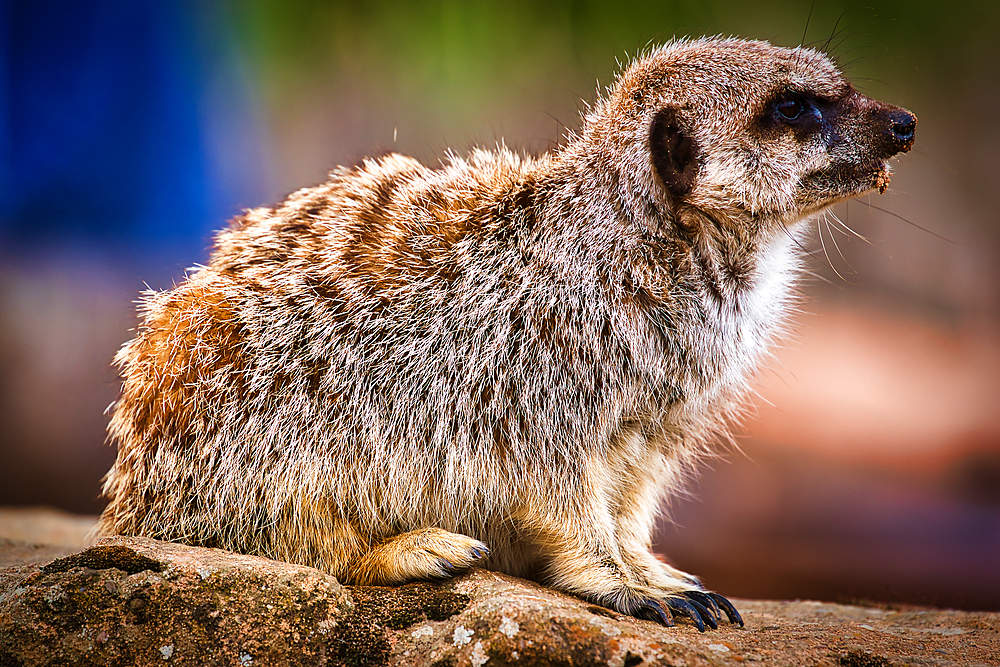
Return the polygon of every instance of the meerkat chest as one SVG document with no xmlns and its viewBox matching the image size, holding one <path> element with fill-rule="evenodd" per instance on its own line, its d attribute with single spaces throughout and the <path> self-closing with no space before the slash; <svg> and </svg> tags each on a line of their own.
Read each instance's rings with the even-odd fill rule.
<svg viewBox="0 0 1000 667">
<path fill-rule="evenodd" d="M 700 396 L 700 402 L 713 403 L 722 398 L 744 394 L 750 380 L 767 357 L 775 339 L 781 335 L 794 302 L 794 286 L 801 269 L 795 239 L 788 235 L 779 235 L 757 253 L 749 279 L 745 284 L 726 284 L 724 277 L 720 286 L 703 289 L 695 305 L 700 317 L 689 319 L 693 324 L 686 333 L 697 360 L 687 381 L 690 396 Z"/>
</svg>

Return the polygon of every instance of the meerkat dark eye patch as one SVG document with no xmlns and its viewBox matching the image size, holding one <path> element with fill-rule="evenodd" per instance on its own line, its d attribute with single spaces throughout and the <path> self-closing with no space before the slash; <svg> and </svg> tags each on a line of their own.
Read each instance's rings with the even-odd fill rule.
<svg viewBox="0 0 1000 667">
<path fill-rule="evenodd" d="M 761 122 L 762 127 L 771 129 L 790 128 L 798 134 L 804 134 L 818 130 L 823 120 L 823 104 L 810 96 L 796 92 L 788 91 L 780 95 L 769 104 Z"/>
<path fill-rule="evenodd" d="M 784 119 L 789 120 L 794 120 L 800 117 L 805 108 L 803 102 L 798 99 L 791 98 L 778 101 L 775 107 L 777 114 Z"/>
<path fill-rule="evenodd" d="M 693 189 L 698 166 L 697 161 L 698 148 L 693 138 L 683 130 L 678 121 L 677 110 L 673 107 L 666 107 L 657 112 L 651 124 L 649 141 L 652 161 L 657 174 L 670 194 L 678 198 L 687 195 Z"/>
</svg>

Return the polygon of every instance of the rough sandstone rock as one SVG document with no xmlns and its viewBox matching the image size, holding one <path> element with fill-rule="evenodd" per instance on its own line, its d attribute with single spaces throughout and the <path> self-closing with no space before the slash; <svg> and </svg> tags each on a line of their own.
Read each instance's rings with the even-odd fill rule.
<svg viewBox="0 0 1000 667">
<path fill-rule="evenodd" d="M 333 577 L 314 569 L 212 549 L 196 548 L 147 539 L 118 537 L 105 540 L 81 552 L 44 562 L 22 564 L 27 556 L 51 554 L 11 541 L 0 541 L 0 566 L 0 587 L 0 666 L 17 665 L 421 665 L 433 666 L 590 665 L 834 665 L 849 667 L 885 667 L 889 665 L 1000 665 L 1000 614 L 928 610 L 894 610 L 809 602 L 737 601 L 747 623 L 744 629 L 723 623 L 721 629 L 700 634 L 689 623 L 667 628 L 619 614 L 529 582 L 479 569 L 444 583 L 417 583 L 394 588 L 341 586 Z"/>
</svg>

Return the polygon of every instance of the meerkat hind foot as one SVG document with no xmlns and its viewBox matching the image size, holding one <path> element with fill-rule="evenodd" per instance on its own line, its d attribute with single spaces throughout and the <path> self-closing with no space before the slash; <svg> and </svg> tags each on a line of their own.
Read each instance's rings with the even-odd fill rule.
<svg viewBox="0 0 1000 667">
<path fill-rule="evenodd" d="M 351 568 L 350 580 L 354 583 L 364 585 L 394 585 L 422 579 L 446 579 L 461 573 L 489 555 L 489 548 L 482 542 L 467 536 L 436 528 L 427 528 L 404 533 L 387 539 L 376 545 Z"/>
</svg>

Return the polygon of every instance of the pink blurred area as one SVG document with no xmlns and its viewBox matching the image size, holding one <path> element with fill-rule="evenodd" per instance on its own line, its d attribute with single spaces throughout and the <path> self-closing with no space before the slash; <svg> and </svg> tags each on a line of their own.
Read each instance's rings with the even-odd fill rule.
<svg viewBox="0 0 1000 667">
<path fill-rule="evenodd" d="M 800 316 L 799 335 L 778 351 L 775 365 L 759 379 L 756 413 L 747 422 L 740 449 L 711 464 L 694 485 L 693 495 L 676 503 L 671 512 L 673 522 L 658 533 L 657 547 L 680 565 L 702 574 L 707 583 L 734 596 L 874 600 L 984 609 L 1000 609 L 1000 409 L 1000 338 L 993 322 L 959 329 L 865 303 L 854 306 L 816 306 L 813 313 Z"/>
<path fill-rule="evenodd" d="M 755 440 L 844 463 L 895 468 L 923 476 L 935 474 L 969 455 L 1000 449 L 1000 336 L 995 322 L 985 322 L 957 328 L 869 303 L 859 295 L 858 304 L 815 305 L 817 312 L 799 316 L 798 336 L 783 344 L 771 369 L 760 377 L 756 412 L 746 425 Z M 1000 500 L 1000 486 L 993 493 Z"/>
</svg>

